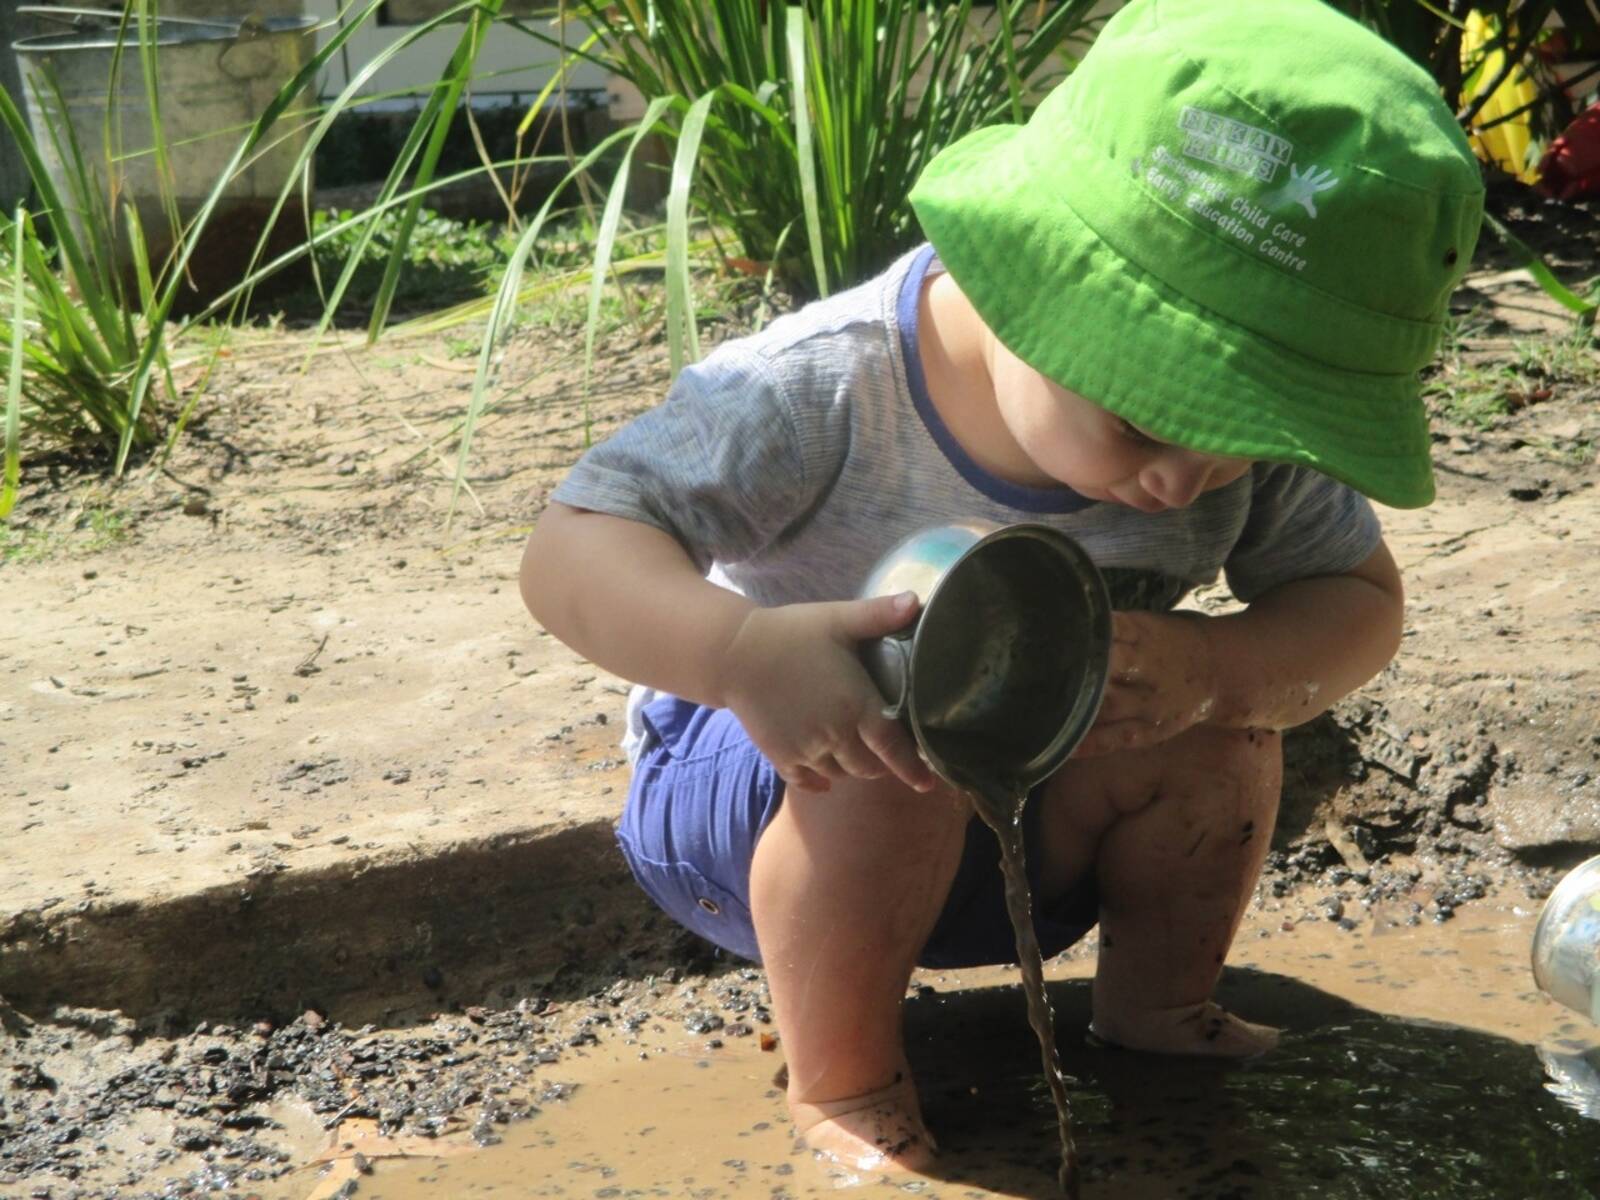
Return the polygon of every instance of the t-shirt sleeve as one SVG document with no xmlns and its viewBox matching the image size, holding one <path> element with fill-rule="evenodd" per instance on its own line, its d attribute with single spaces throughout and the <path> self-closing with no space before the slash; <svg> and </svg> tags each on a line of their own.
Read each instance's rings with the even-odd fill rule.
<svg viewBox="0 0 1600 1200">
<path fill-rule="evenodd" d="M 681 372 L 664 401 L 585 453 L 551 497 L 558 502 L 650 524 L 677 538 L 703 572 L 715 561 L 729 563 L 749 558 L 773 542 L 810 507 L 816 484 L 794 416 L 770 365 L 758 355 L 731 343 Z"/>
<path fill-rule="evenodd" d="M 1251 508 L 1243 530 L 1224 564 L 1229 587 L 1245 603 L 1278 585 L 1298 579 L 1344 572 L 1364 561 L 1381 543 L 1381 527 L 1369 501 L 1351 488 L 1304 466 L 1265 465 L 1256 466 Z"/>
</svg>

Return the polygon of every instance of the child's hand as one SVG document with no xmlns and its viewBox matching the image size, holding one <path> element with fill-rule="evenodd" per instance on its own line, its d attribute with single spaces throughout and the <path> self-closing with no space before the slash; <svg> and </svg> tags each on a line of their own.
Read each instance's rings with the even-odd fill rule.
<svg viewBox="0 0 1600 1200">
<path fill-rule="evenodd" d="M 883 700 L 859 659 L 858 643 L 902 629 L 916 613 L 916 596 L 907 592 L 897 596 L 838 602 L 797 604 L 752 610 L 729 646 L 724 695 L 754 741 L 789 785 L 808 791 L 827 791 L 835 778 L 878 779 L 891 773 L 916 791 L 930 791 L 935 781 L 908 732 L 896 721 L 883 715 Z"/>
<path fill-rule="evenodd" d="M 1138 612 L 1113 613 L 1113 637 L 1107 688 L 1095 724 L 1074 753 L 1078 758 L 1157 745 L 1208 719 L 1216 704 L 1216 674 L 1206 618 Z"/>
</svg>

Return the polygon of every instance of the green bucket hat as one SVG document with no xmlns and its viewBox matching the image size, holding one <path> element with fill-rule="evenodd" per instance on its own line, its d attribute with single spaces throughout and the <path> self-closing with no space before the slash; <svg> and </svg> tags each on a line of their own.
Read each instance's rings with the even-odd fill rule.
<svg viewBox="0 0 1600 1200">
<path fill-rule="evenodd" d="M 1319 0 L 1134 0 L 1112 18 L 1070 78 L 1046 97 L 1026 125 L 984 128 L 947 147 L 927 168 L 910 196 L 924 231 L 951 275 L 998 338 L 1032 368 L 1162 439 L 1204 452 L 1307 465 L 1395 507 L 1421 507 L 1434 497 L 1428 433 L 1417 374 L 1432 358 L 1451 293 L 1469 265 L 1481 221 L 1483 185 L 1469 146 L 1428 75 L 1394 48 Z"/>
</svg>

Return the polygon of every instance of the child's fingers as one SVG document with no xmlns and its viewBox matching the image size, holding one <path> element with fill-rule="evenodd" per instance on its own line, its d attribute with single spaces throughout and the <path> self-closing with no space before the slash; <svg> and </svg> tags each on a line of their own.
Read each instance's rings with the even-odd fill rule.
<svg viewBox="0 0 1600 1200">
<path fill-rule="evenodd" d="M 874 713 L 862 721 L 860 728 L 861 739 L 877 758 L 903 783 L 919 792 L 929 792 L 935 785 L 935 778 L 931 770 L 918 754 L 914 741 L 906 730 L 896 721 Z"/>
<path fill-rule="evenodd" d="M 865 780 L 881 779 L 889 772 L 878 756 L 857 736 L 852 733 L 845 733 L 843 742 L 834 748 L 832 757 L 842 771 L 850 776 Z"/>
<path fill-rule="evenodd" d="M 843 633 L 853 642 L 886 636 L 902 629 L 913 619 L 918 607 L 918 598 L 914 592 L 906 591 L 898 594 L 838 602 L 835 609 Z"/>
</svg>

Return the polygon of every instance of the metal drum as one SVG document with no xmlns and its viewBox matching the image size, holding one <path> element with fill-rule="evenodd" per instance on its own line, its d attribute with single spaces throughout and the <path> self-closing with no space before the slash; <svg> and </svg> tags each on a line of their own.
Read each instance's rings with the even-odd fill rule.
<svg viewBox="0 0 1600 1200">
<path fill-rule="evenodd" d="M 135 24 L 127 33 L 114 79 L 120 13 L 104 10 L 23 6 L 17 14 L 74 25 L 73 30 L 23 38 L 13 45 L 23 74 L 30 125 L 53 182 L 72 205 L 71 173 L 57 149 L 69 126 L 107 192 L 135 205 L 148 242 L 151 264 L 159 270 L 172 245 L 154 148 L 154 131 Z M 173 173 L 170 187 L 181 221 L 188 222 L 211 194 L 249 128 L 314 54 L 316 19 L 310 16 L 239 20 L 198 20 L 157 16 L 155 44 L 161 120 Z M 304 113 L 286 116 L 267 134 L 262 146 L 228 182 L 190 267 L 196 290 L 184 289 L 192 303 L 236 285 L 278 196 L 289 186 L 293 166 L 309 135 Z M 263 261 L 304 239 L 304 217 L 296 197 L 285 208 Z M 120 229 L 115 230 L 123 272 L 131 271 L 131 252 Z M 112 155 L 103 155 L 108 127 L 112 138 Z M 315 107 L 314 93 L 302 107 Z"/>
<path fill-rule="evenodd" d="M 1532 967 L 1536 984 L 1552 998 L 1600 1024 L 1600 855 L 1585 861 L 1565 876 L 1546 900 L 1535 929 L 1532 948 Z"/>
</svg>

